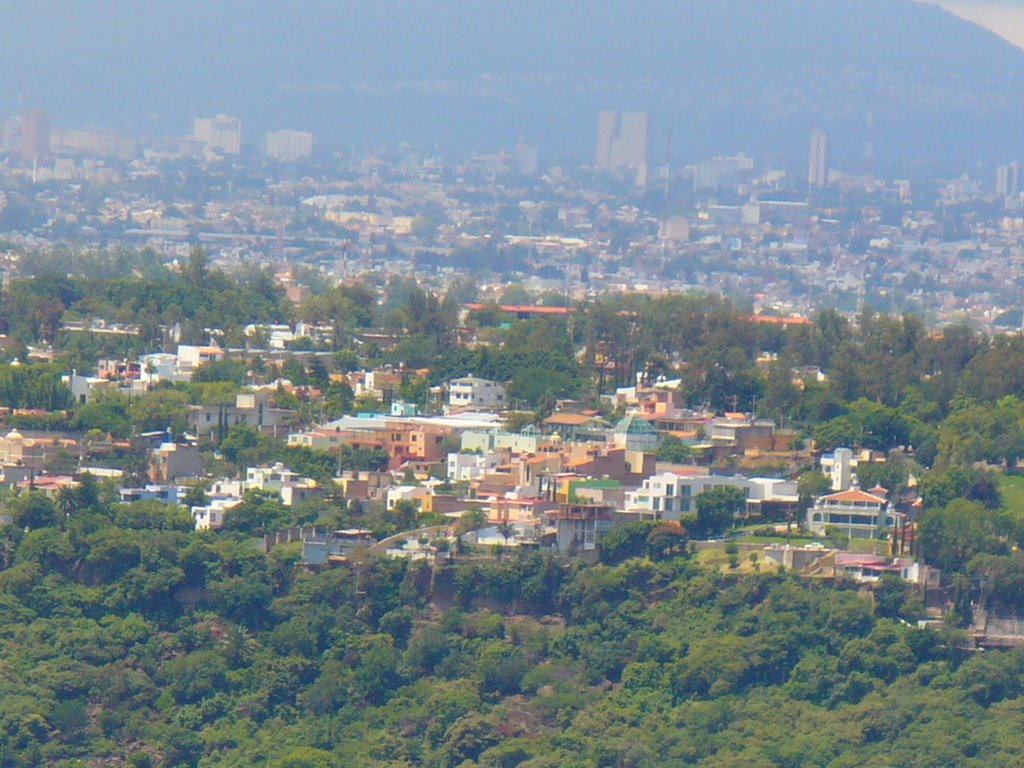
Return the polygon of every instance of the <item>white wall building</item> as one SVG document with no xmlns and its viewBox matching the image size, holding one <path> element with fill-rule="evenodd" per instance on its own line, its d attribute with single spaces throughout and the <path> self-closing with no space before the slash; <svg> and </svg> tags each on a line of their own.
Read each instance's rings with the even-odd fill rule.
<svg viewBox="0 0 1024 768">
<path fill-rule="evenodd" d="M 506 405 L 506 391 L 504 386 L 496 382 L 480 378 L 471 375 L 449 381 L 449 406 L 454 408 L 475 409 L 504 409 Z"/>
<path fill-rule="evenodd" d="M 738 487 L 747 494 L 747 513 L 758 514 L 763 503 L 796 504 L 799 500 L 796 482 L 773 478 L 752 478 L 709 475 L 683 475 L 670 472 L 665 472 L 646 479 L 638 490 L 626 492 L 625 511 L 632 514 L 638 514 L 646 518 L 678 521 L 681 516 L 696 513 L 695 499 L 700 493 L 722 487 Z"/>
<path fill-rule="evenodd" d="M 227 499 L 214 499 L 204 506 L 192 506 L 191 512 L 196 531 L 213 530 L 218 530 L 223 527 L 225 514 L 232 509 L 242 503 L 241 499 L 231 498 Z"/>
<path fill-rule="evenodd" d="M 821 470 L 830 479 L 832 491 L 843 491 L 851 489 L 853 469 L 856 465 L 852 451 L 847 448 L 836 448 L 832 454 L 823 454 L 820 461 Z"/>
<path fill-rule="evenodd" d="M 890 532 L 898 526 L 898 516 L 885 498 L 855 488 L 850 490 L 819 497 L 807 513 L 807 529 L 815 535 L 827 535 L 831 530 L 841 533 L 851 538 L 878 538 Z"/>
<path fill-rule="evenodd" d="M 241 146 L 241 123 L 238 118 L 224 114 L 219 114 L 214 118 L 195 118 L 193 125 L 192 139 L 203 144 L 207 152 L 220 150 L 226 154 L 239 154 Z"/>
<path fill-rule="evenodd" d="M 466 482 L 471 481 L 493 471 L 500 465 L 510 459 L 508 451 L 502 452 L 490 452 L 486 454 L 466 453 L 449 453 L 447 463 L 447 479 L 452 482 Z"/>
<path fill-rule="evenodd" d="M 388 490 L 386 498 L 386 506 L 387 510 L 394 510 L 397 504 L 401 501 L 412 501 L 417 507 L 422 508 L 423 499 L 431 495 L 431 489 L 421 486 L 404 485 L 394 487 Z"/>
<path fill-rule="evenodd" d="M 208 346 L 178 345 L 177 350 L 177 365 L 179 374 L 191 376 L 195 370 L 203 365 L 223 359 L 224 351 L 218 347 Z"/>
<path fill-rule="evenodd" d="M 268 157 L 283 162 L 291 162 L 311 158 L 313 145 L 313 133 L 291 130 L 280 130 L 266 133 L 265 148 Z"/>
</svg>

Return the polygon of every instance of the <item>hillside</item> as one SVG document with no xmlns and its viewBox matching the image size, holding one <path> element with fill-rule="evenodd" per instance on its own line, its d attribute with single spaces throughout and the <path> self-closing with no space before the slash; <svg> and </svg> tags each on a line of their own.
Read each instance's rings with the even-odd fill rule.
<svg viewBox="0 0 1024 768">
<path fill-rule="evenodd" d="M 9 506 L 19 523 L 3 530 L 0 594 L 3 695 L 0 699 L 0 765 L 9 768 L 109 766 L 336 768 L 343 766 L 532 768 L 666 765 L 751 766 L 979 766 L 1012 764 L 1023 747 L 1024 655 L 1014 652 L 964 656 L 957 631 L 914 630 L 896 619 L 915 616 L 922 606 L 899 582 L 885 584 L 874 604 L 853 590 L 808 587 L 779 575 L 723 576 L 663 551 L 647 537 L 647 556 L 589 568 L 542 556 L 463 563 L 432 576 L 427 565 L 384 560 L 312 573 L 297 568 L 286 546 L 266 557 L 239 537 L 190 533 L 188 514 L 148 502 L 122 508 L 81 493 L 74 516 L 65 520 L 37 493 Z M 430 584 L 447 585 L 443 613 Z"/>
</svg>

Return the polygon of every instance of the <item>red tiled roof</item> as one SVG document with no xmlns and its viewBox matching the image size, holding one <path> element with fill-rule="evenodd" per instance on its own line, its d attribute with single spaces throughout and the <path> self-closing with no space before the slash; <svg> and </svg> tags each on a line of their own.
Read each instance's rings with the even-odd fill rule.
<svg viewBox="0 0 1024 768">
<path fill-rule="evenodd" d="M 850 490 L 825 496 L 823 500 L 831 502 L 844 503 L 852 503 L 856 502 L 882 505 L 886 503 L 886 499 L 865 492 L 860 490 Z"/>
<path fill-rule="evenodd" d="M 524 305 L 492 305 L 476 303 L 463 305 L 465 308 L 473 311 L 479 311 L 489 309 L 497 309 L 501 312 L 523 314 L 548 315 L 564 315 L 574 311 L 570 308 L 564 307 L 551 307 Z"/>
</svg>

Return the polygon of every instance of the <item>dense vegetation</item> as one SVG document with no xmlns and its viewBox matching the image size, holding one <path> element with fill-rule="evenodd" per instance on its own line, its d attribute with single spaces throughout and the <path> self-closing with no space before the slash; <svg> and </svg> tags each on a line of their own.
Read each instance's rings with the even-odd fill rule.
<svg viewBox="0 0 1024 768">
<path fill-rule="evenodd" d="M 236 534 L 202 535 L 190 532 L 187 514 L 156 504 L 116 505 L 89 483 L 62 509 L 35 493 L 10 502 L 16 524 L 3 531 L 0 594 L 3 695 L 0 699 L 0 765 L 267 766 L 644 766 L 674 764 L 710 766 L 928 766 L 1013 764 L 1023 745 L 1024 656 L 1017 652 L 968 655 L 956 630 L 915 630 L 898 620 L 920 611 L 919 601 L 899 582 L 885 582 L 874 602 L 852 590 L 808 587 L 765 568 L 761 575 L 723 576 L 652 540 L 636 558 L 622 541 L 601 556 L 610 563 L 587 567 L 540 554 L 438 567 L 380 559 L 315 573 L 295 567 L 293 549 L 279 547 L 266 556 Z"/>
</svg>

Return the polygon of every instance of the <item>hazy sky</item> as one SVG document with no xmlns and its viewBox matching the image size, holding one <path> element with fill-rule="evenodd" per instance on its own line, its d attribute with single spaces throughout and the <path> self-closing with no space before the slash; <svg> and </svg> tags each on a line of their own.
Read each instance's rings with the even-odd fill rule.
<svg viewBox="0 0 1024 768">
<path fill-rule="evenodd" d="M 939 4 L 962 17 L 987 28 L 1024 49 L 1024 0 L 940 0 Z"/>
</svg>

